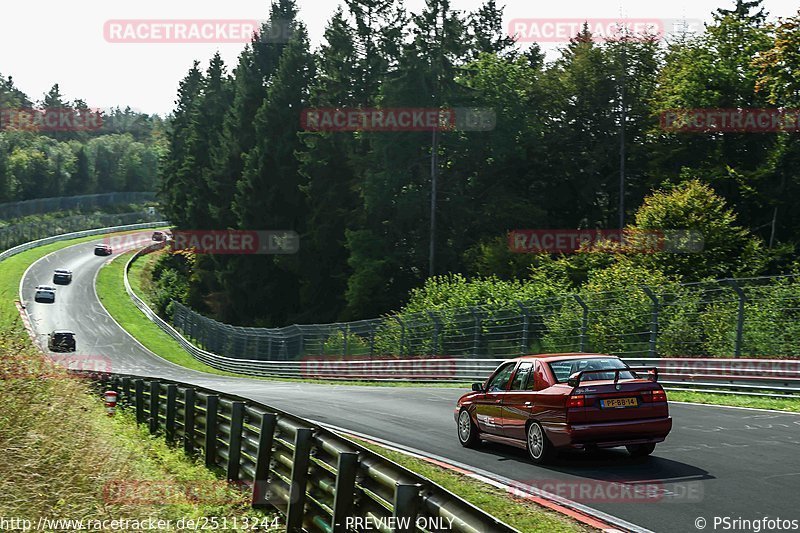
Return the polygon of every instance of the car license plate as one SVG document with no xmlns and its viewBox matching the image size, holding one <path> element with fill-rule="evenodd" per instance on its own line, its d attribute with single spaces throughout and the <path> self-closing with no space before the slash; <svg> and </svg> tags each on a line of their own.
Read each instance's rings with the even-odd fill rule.
<svg viewBox="0 0 800 533">
<path fill-rule="evenodd" d="M 638 407 L 638 403 L 636 398 L 618 398 L 616 399 L 611 399 L 601 400 L 601 406 L 605 408 L 623 408 Z"/>
</svg>

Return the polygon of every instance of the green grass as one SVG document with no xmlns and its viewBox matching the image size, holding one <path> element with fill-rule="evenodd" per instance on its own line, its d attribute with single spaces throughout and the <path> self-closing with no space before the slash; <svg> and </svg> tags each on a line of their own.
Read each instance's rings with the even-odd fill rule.
<svg viewBox="0 0 800 533">
<path fill-rule="evenodd" d="M 217 370 L 196 360 L 173 339 L 147 318 L 134 304 L 125 290 L 123 274 L 126 263 L 135 252 L 132 251 L 121 255 L 101 268 L 97 277 L 96 286 L 97 293 L 102 303 L 111 316 L 116 320 L 132 335 L 148 349 L 154 353 L 171 362 L 189 369 L 216 374 L 231 376 L 236 375 Z"/>
<path fill-rule="evenodd" d="M 0 338 L 0 426 L 0 449 L 4 450 L 0 468 L 0 516 L 31 520 L 35 525 L 41 517 L 92 520 L 130 519 L 141 520 L 151 517 L 162 520 L 199 519 L 212 516 L 242 519 L 245 515 L 253 520 L 267 517 L 250 508 L 248 494 L 228 485 L 205 467 L 202 461 L 185 456 L 182 449 L 167 445 L 162 437 L 152 437 L 143 426 L 137 426 L 131 414 L 119 411 L 115 417 L 108 417 L 98 395 L 85 381 L 69 376 L 64 369 L 48 365 L 43 355 L 22 338 L 3 334 Z M 52 531 L 73 530 L 77 528 L 50 526 L 42 529 Z M 197 494 L 196 499 L 187 498 L 186 494 Z"/>
<path fill-rule="evenodd" d="M 349 437 L 359 444 L 399 464 L 456 494 L 463 499 L 522 532 L 545 531 L 573 532 L 578 531 L 593 531 L 595 530 L 556 512 L 542 507 L 531 501 L 513 497 L 508 492 L 423 460 L 370 443 L 353 437 Z"/>
<path fill-rule="evenodd" d="M 699 403 L 704 404 L 765 409 L 794 412 L 800 412 L 800 398 L 795 399 L 791 398 L 755 397 L 738 395 L 703 393 L 669 390 L 667 394 L 670 401 Z"/>
</svg>

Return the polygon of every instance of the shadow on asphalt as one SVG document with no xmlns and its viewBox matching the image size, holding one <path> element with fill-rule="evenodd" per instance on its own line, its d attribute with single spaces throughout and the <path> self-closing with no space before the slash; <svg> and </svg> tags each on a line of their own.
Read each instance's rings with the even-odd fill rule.
<svg viewBox="0 0 800 533">
<path fill-rule="evenodd" d="M 631 457 L 624 448 L 602 449 L 583 451 L 561 451 L 549 465 L 535 465 L 528 457 L 527 452 L 518 448 L 485 442 L 476 450 L 489 456 L 494 456 L 498 462 L 512 461 L 519 464 L 519 468 L 531 471 L 532 476 L 541 477 L 535 470 L 548 470 L 565 474 L 607 481 L 623 481 L 628 483 L 640 481 L 697 481 L 716 478 L 707 471 L 692 465 L 658 456 L 658 447 L 652 456 L 643 458 Z M 487 456 L 487 462 L 492 461 Z"/>
</svg>

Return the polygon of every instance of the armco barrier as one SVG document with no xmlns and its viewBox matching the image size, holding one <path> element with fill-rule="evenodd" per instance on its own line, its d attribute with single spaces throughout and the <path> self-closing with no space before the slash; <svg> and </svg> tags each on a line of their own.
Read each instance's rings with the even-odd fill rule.
<svg viewBox="0 0 800 533">
<path fill-rule="evenodd" d="M 249 489 L 254 507 L 275 507 L 284 516 L 287 532 L 343 533 L 360 528 L 352 527 L 356 519 L 370 519 L 372 523 L 389 524 L 392 517 L 405 526 L 393 528 L 397 532 L 440 531 L 471 533 L 512 533 L 516 530 L 427 479 L 357 444 L 313 423 L 250 400 L 178 382 L 107 374 L 99 379 L 102 390 L 114 390 L 118 396 L 118 406 L 135 409 L 137 423 L 147 423 L 151 432 L 163 434 L 168 441 L 181 445 L 189 453 L 201 451 L 207 466 L 223 468 L 228 480 Z M 194 497 L 204 497 L 195 491 Z"/>
<path fill-rule="evenodd" d="M 140 256 L 164 247 L 164 242 L 143 249 L 132 256 L 126 265 L 124 279 L 125 288 L 135 305 L 152 321 L 175 340 L 196 359 L 216 369 L 245 375 L 286 378 L 319 378 L 337 380 L 445 382 L 463 383 L 484 381 L 503 360 L 494 358 L 434 357 L 349 358 L 341 359 L 336 356 L 310 358 L 302 361 L 229 358 L 201 349 L 161 318 L 132 290 L 128 278 L 129 266 Z M 624 358 L 632 366 L 658 366 L 661 377 L 659 381 L 666 389 L 705 392 L 731 393 L 754 396 L 793 397 L 800 395 L 800 360 L 668 358 Z"/>
<path fill-rule="evenodd" d="M 0 255 L 0 262 L 12 256 L 25 251 L 31 249 L 60 241 L 80 238 L 88 236 L 101 235 L 124 231 L 131 231 L 141 229 L 145 229 L 168 226 L 169 222 L 162 221 L 158 222 L 150 222 L 130 225 L 111 227 L 93 229 L 53 236 L 19 245 L 4 251 Z"/>
</svg>

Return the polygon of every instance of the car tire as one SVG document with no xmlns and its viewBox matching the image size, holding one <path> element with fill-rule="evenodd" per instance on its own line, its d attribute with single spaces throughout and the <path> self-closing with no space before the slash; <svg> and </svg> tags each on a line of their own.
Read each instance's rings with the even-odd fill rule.
<svg viewBox="0 0 800 533">
<path fill-rule="evenodd" d="M 636 457 L 644 457 L 648 456 L 654 452 L 656 445 L 655 443 L 650 443 L 646 444 L 641 444 L 625 446 L 631 456 Z"/>
<path fill-rule="evenodd" d="M 457 426 L 459 442 L 464 447 L 469 448 L 473 448 L 477 446 L 480 440 L 478 430 L 474 423 L 470 414 L 466 409 L 462 409 L 459 414 Z"/>
<path fill-rule="evenodd" d="M 545 464 L 549 462 L 554 455 L 555 450 L 552 444 L 547 437 L 540 423 L 534 421 L 530 423 L 526 432 L 526 439 L 528 454 L 532 461 L 537 464 Z"/>
</svg>

